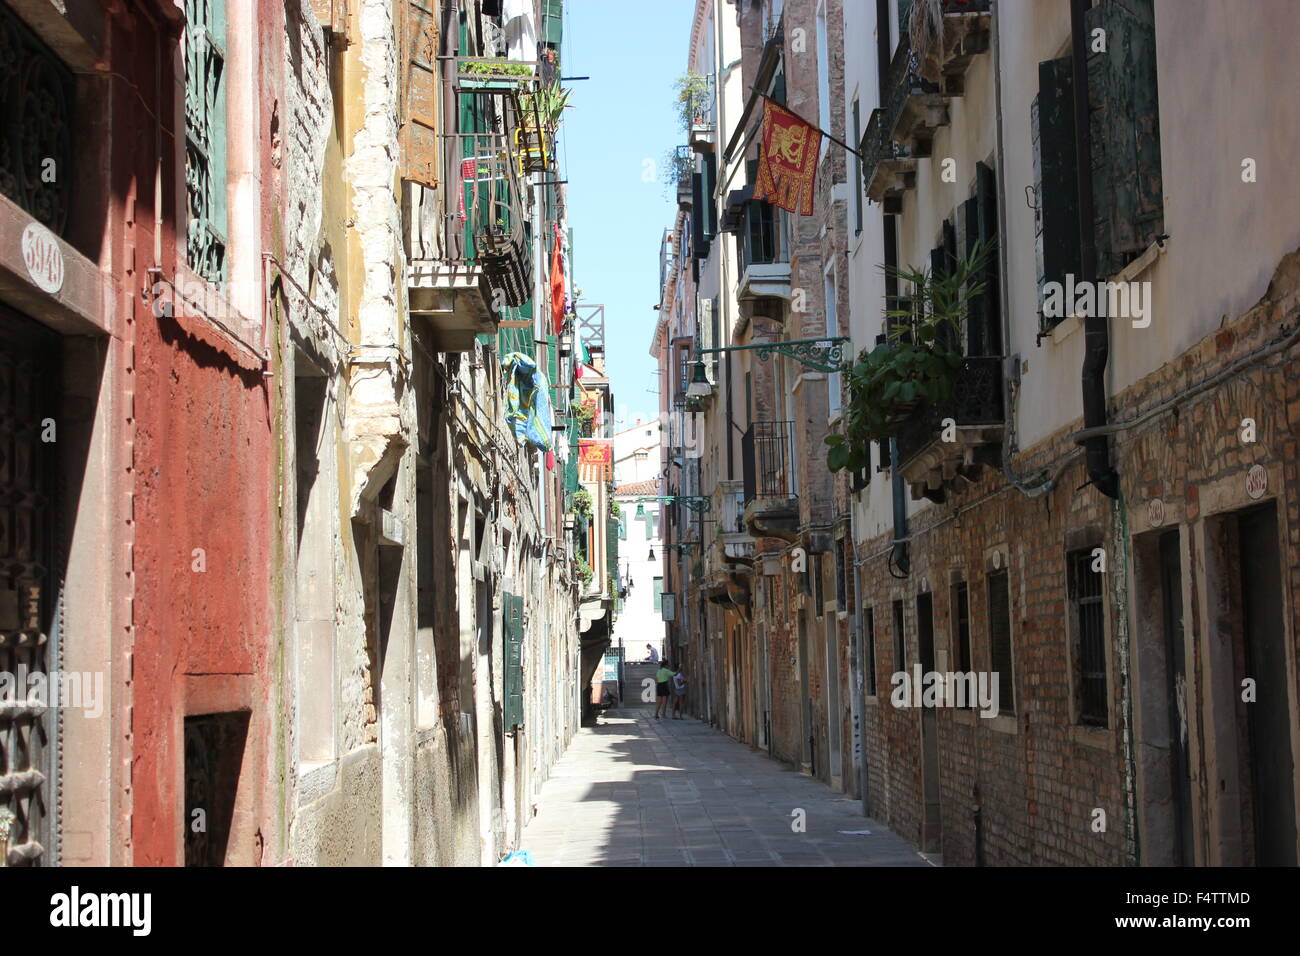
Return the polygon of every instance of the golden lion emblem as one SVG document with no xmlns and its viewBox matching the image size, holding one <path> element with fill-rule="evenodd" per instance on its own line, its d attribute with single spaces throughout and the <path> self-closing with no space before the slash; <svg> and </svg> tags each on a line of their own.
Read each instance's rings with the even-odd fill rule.
<svg viewBox="0 0 1300 956">
<path fill-rule="evenodd" d="M 808 127 L 802 125 L 785 127 L 775 126 L 773 130 L 771 143 L 773 152 L 780 161 L 797 168 L 802 168 L 804 151 L 807 143 Z"/>
</svg>

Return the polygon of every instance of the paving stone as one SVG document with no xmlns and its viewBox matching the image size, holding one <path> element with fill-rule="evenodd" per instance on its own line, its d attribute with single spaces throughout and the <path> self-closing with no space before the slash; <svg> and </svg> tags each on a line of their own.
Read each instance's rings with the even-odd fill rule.
<svg viewBox="0 0 1300 956">
<path fill-rule="evenodd" d="M 861 802 L 848 798 L 695 720 L 654 721 L 651 708 L 631 706 L 607 712 L 600 726 L 580 731 L 540 792 L 538 812 L 525 829 L 522 844 L 542 866 L 934 866 L 884 825 L 861 815 Z M 790 810 L 804 809 L 806 833 L 792 832 Z M 871 829 L 871 836 L 838 834 L 839 830 Z"/>
</svg>

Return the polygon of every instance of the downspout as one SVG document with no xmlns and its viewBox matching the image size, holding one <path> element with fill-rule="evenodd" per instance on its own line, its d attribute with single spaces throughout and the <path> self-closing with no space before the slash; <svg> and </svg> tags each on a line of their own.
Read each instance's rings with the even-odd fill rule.
<svg viewBox="0 0 1300 956">
<path fill-rule="evenodd" d="M 1094 212 L 1092 194 L 1091 153 L 1087 73 L 1087 53 L 1085 15 L 1090 0 L 1071 0 L 1071 48 L 1074 122 L 1078 152 L 1077 174 L 1082 282 L 1091 283 L 1097 279 L 1097 261 L 1094 234 Z M 1107 423 L 1105 374 L 1108 358 L 1108 316 L 1090 313 L 1085 319 L 1085 357 L 1082 369 L 1081 381 L 1085 429 L 1099 428 Z M 1084 440 L 1089 482 L 1110 499 L 1118 498 L 1118 474 L 1111 465 L 1108 437 L 1104 434 L 1095 434 Z"/>
</svg>

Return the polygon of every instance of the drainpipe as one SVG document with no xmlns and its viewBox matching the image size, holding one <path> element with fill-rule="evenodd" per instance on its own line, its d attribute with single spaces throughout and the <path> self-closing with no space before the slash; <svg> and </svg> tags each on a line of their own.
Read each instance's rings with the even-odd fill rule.
<svg viewBox="0 0 1300 956">
<path fill-rule="evenodd" d="M 1087 76 L 1085 13 L 1090 4 L 1089 0 L 1071 0 L 1071 45 L 1074 123 L 1078 148 L 1078 191 L 1082 282 L 1094 282 L 1097 277 L 1097 263 L 1094 233 L 1094 213 L 1092 197 L 1091 152 Z M 1108 359 L 1108 316 L 1092 314 L 1085 318 L 1085 355 L 1081 378 L 1085 430 L 1107 424 L 1105 373 Z M 1108 437 L 1104 434 L 1096 434 L 1084 440 L 1089 481 L 1102 493 L 1112 499 L 1118 498 L 1118 475 L 1111 465 Z"/>
</svg>

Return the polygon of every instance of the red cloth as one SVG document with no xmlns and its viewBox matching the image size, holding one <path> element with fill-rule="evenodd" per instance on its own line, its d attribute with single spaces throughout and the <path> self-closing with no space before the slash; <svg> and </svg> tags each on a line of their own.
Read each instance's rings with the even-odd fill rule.
<svg viewBox="0 0 1300 956">
<path fill-rule="evenodd" d="M 817 162 L 822 134 L 819 130 L 769 100 L 765 100 L 761 139 L 760 161 L 753 194 L 754 199 L 765 199 L 783 209 L 804 216 L 812 215 Z"/>
<path fill-rule="evenodd" d="M 555 464 L 555 452 L 552 450 L 546 453 L 545 459 L 546 469 L 550 471 L 554 470 Z"/>
<path fill-rule="evenodd" d="M 554 237 L 550 276 L 550 304 L 553 332 L 556 336 L 560 335 L 563 326 L 565 295 L 561 244 L 559 226 L 554 225 Z"/>
</svg>

